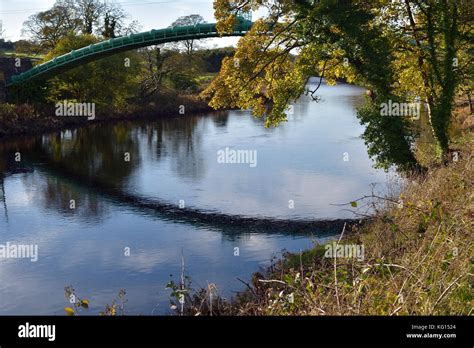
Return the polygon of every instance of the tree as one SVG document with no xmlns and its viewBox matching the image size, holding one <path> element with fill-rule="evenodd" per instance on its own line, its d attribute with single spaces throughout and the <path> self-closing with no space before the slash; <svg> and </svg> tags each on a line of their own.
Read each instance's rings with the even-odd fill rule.
<svg viewBox="0 0 474 348">
<path fill-rule="evenodd" d="M 141 96 L 146 97 L 159 92 L 166 88 L 175 90 L 181 92 L 196 92 L 199 86 L 198 78 L 204 69 L 204 64 L 201 57 L 193 56 L 191 59 L 187 54 L 161 47 L 157 47 L 153 49 L 146 49 L 141 51 L 142 58 L 145 63 L 142 68 L 141 81 Z"/>
<path fill-rule="evenodd" d="M 206 23 L 204 19 L 201 15 L 195 14 L 184 16 L 180 17 L 175 21 L 171 24 L 171 27 L 184 26 L 194 26 L 199 24 Z M 196 46 L 196 40 L 191 39 L 189 40 L 184 40 L 178 43 L 176 43 L 176 47 L 183 47 L 186 54 L 191 55 L 197 47 Z"/>
<path fill-rule="evenodd" d="M 415 60 L 416 68 L 412 70 L 422 82 L 416 85 L 416 90 L 421 93 L 428 107 L 427 110 L 434 135 L 442 154 L 447 154 L 449 146 L 449 137 L 448 132 L 451 119 L 455 95 L 461 81 L 460 77 L 461 65 L 466 67 L 466 61 L 461 64 L 459 54 L 462 43 L 460 22 L 461 16 L 460 6 L 473 6 L 466 1 L 439 1 L 429 0 L 425 1 L 405 0 L 401 12 L 393 18 L 408 22 L 407 30 L 402 30 L 391 35 L 398 35 L 397 41 L 400 45 L 399 53 L 400 57 L 412 55 Z"/>
<path fill-rule="evenodd" d="M 434 97 L 431 110 L 433 127 L 442 152 L 447 153 L 447 133 L 454 94 L 458 79 L 452 63 L 457 54 L 458 23 L 461 7 L 447 1 L 406 1 L 417 5 L 412 16 L 425 25 L 416 24 L 410 28 L 410 15 L 406 10 L 393 10 L 393 4 L 382 1 L 356 0 L 285 0 L 277 2 L 266 0 L 215 0 L 214 5 L 219 31 L 223 34 L 231 31 L 237 20 L 239 11 L 250 11 L 266 6 L 269 15 L 255 22 L 250 32 L 240 40 L 234 57 L 225 60 L 219 75 L 203 94 L 215 109 L 227 106 L 253 109 L 254 116 L 265 117 L 266 126 L 275 126 L 286 120 L 286 107 L 304 92 L 314 96 L 318 89 L 310 91 L 306 89 L 308 78 L 317 74 L 327 79 L 330 85 L 340 78 L 366 86 L 370 91 L 371 97 L 357 115 L 366 128 L 364 138 L 369 150 L 369 154 L 376 159 L 379 166 L 386 168 L 393 164 L 402 169 L 420 169 L 414 154 L 415 133 L 410 119 L 401 117 L 384 117 L 380 111 L 380 105 L 390 100 L 400 102 L 413 101 L 420 89 L 426 92 L 426 97 Z M 424 73 L 433 87 L 422 89 Z M 424 61 L 419 65 L 420 50 L 416 41 L 421 40 Z M 409 87 L 404 82 L 410 72 L 416 72 Z"/>
<path fill-rule="evenodd" d="M 216 73 L 220 71 L 222 64 L 223 59 L 227 57 L 232 57 L 235 53 L 235 47 L 223 47 L 225 48 L 203 49 L 197 51 L 195 55 L 201 58 L 204 64 L 205 71 L 211 73 Z"/>
<path fill-rule="evenodd" d="M 80 29 L 83 34 L 94 34 L 94 28 L 99 26 L 99 21 L 106 8 L 105 3 L 100 0 L 59 0 L 55 3 L 69 8 L 73 9 L 75 17 L 80 21 Z"/>
<path fill-rule="evenodd" d="M 10 41 L 5 41 L 4 39 L 0 39 L 0 51 L 11 51 L 15 49 L 16 43 L 14 43 Z"/>
<path fill-rule="evenodd" d="M 24 24 L 23 33 L 29 35 L 34 42 L 40 44 L 47 49 L 52 49 L 63 38 L 72 33 L 77 34 L 81 33 L 90 35 L 95 34 L 102 35 L 106 38 L 112 38 L 123 35 L 127 35 L 136 31 L 138 25 L 136 21 L 128 22 L 129 15 L 116 3 L 104 3 L 100 0 L 57 0 L 53 7 L 49 10 L 32 15 Z"/>
<path fill-rule="evenodd" d="M 29 41 L 25 40 L 20 40 L 16 42 L 15 41 L 14 46 L 15 52 L 19 53 L 34 54 L 38 54 L 42 52 L 43 52 L 43 48 L 39 45 Z"/>
<path fill-rule="evenodd" d="M 80 20 L 76 18 L 73 9 L 67 6 L 55 5 L 50 9 L 30 16 L 28 20 L 24 22 L 23 34 L 29 35 L 34 42 L 39 44 L 48 49 L 54 48 L 57 43 L 71 32 L 77 32 L 77 31 L 81 24 Z"/>
<path fill-rule="evenodd" d="M 54 103 L 63 100 L 75 100 L 79 102 L 83 102 L 96 103 L 96 108 L 100 108 L 103 110 L 118 110 L 126 106 L 128 99 L 136 95 L 138 88 L 138 81 L 137 77 L 140 65 L 135 53 L 128 52 L 101 59 L 73 69 L 56 76 L 48 81 L 48 93 L 47 100 Z M 45 58 L 46 61 L 58 56 L 79 48 L 93 44 L 99 41 L 97 38 L 91 35 L 79 35 L 71 33 L 65 38 L 60 41 L 57 45 Z M 130 59 L 130 64 L 125 64 L 127 58 Z"/>
<path fill-rule="evenodd" d="M 170 69 L 166 69 L 164 65 L 166 58 L 162 51 L 161 47 L 156 47 L 152 48 L 147 48 L 141 51 L 142 58 L 144 63 L 141 76 L 140 89 L 140 93 L 141 97 L 147 97 L 156 93 L 159 92 L 162 87 L 163 80 L 166 78 L 171 71 Z"/>
<path fill-rule="evenodd" d="M 123 9 L 116 4 L 111 3 L 106 5 L 103 11 L 103 29 L 101 33 L 105 38 L 114 38 L 119 36 L 128 35 L 133 33 L 137 31 L 138 26 L 138 22 L 134 21 L 127 23 L 129 16 Z"/>
</svg>

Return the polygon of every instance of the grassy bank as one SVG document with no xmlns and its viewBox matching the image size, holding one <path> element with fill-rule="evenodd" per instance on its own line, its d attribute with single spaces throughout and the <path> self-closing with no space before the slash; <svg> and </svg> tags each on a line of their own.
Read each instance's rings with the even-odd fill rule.
<svg viewBox="0 0 474 348">
<path fill-rule="evenodd" d="M 19 135 L 38 134 L 73 127 L 85 126 L 91 123 L 107 122 L 121 120 L 139 119 L 144 118 L 150 119 L 162 117 L 179 116 L 189 114 L 211 111 L 210 107 L 196 95 L 190 94 L 182 94 L 170 91 L 158 94 L 145 100 L 140 100 L 124 106 L 122 110 L 117 111 L 112 109 L 108 110 L 96 110 L 96 116 L 94 120 L 88 120 L 87 117 L 60 117 L 55 115 L 55 109 L 54 105 L 8 104 L 0 104 L 0 138 Z"/>
<path fill-rule="evenodd" d="M 471 285 L 472 281 L 474 212 L 472 187 L 474 162 L 472 157 L 473 133 L 467 133 L 460 137 L 453 146 L 457 152 L 456 158 L 447 165 L 439 165 L 430 169 L 426 174 L 408 177 L 399 197 L 380 197 L 375 203 L 378 213 L 364 225 L 343 232 L 336 246 L 364 246 L 363 258 L 345 254 L 340 257 L 327 256 L 327 245 L 318 245 L 299 254 L 288 253 L 274 263 L 264 272 L 256 273 L 246 285 L 248 289 L 229 301 L 218 297 L 218 292 L 213 284 L 187 296 L 184 314 L 193 315 L 398 315 L 471 315 L 474 301 Z M 352 202 L 354 210 L 357 203 Z"/>
</svg>

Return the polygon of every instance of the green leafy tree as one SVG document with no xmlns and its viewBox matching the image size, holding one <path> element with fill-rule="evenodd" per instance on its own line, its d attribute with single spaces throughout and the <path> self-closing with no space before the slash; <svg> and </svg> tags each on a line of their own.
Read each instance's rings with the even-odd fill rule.
<svg viewBox="0 0 474 348">
<path fill-rule="evenodd" d="M 472 28 L 465 27 L 471 19 L 468 13 L 472 15 L 473 5 L 471 1 L 426 0 L 428 1 L 404 0 L 404 3 L 390 4 L 387 13 L 392 14 L 388 20 L 387 32 L 398 46 L 397 51 L 398 70 L 400 85 L 404 86 L 406 93 L 417 94 L 426 102 L 429 119 L 432 130 L 441 154 L 447 154 L 449 147 L 449 128 L 451 121 L 456 92 L 464 86 L 469 86 L 468 80 L 472 81 L 472 71 L 467 71 L 472 64 L 472 59 L 462 52 L 467 50 L 472 52 Z M 399 23 L 406 23 L 402 27 Z"/>
<path fill-rule="evenodd" d="M 402 2 L 398 8 L 386 1 L 352 0 L 322 0 L 318 1 L 292 0 L 279 1 L 215 0 L 214 5 L 219 31 L 223 34 L 230 31 L 239 19 L 238 11 L 252 11 L 264 6 L 269 15 L 255 22 L 250 32 L 240 40 L 234 57 L 225 59 L 219 75 L 203 94 L 214 108 L 227 107 L 251 108 L 255 116 L 265 118 L 266 126 L 276 126 L 286 119 L 286 110 L 290 102 L 306 92 L 315 97 L 317 89 L 309 91 L 306 86 L 309 77 L 316 75 L 326 78 L 331 85 L 339 78 L 365 86 L 370 90 L 366 106 L 358 111 L 358 116 L 367 129 L 363 135 L 371 156 L 375 158 L 380 167 L 387 168 L 393 164 L 402 169 L 420 169 L 414 154 L 415 132 L 409 118 L 381 116 L 380 105 L 390 100 L 397 102 L 412 101 L 422 90 L 424 99 L 433 98 L 430 106 L 431 124 L 442 152 L 447 153 L 449 120 L 458 79 L 452 63 L 457 55 L 459 24 L 463 8 L 446 1 L 407 1 L 419 23 L 413 31 L 410 22 L 410 15 Z M 417 40 L 423 39 L 422 47 L 424 60 L 420 65 Z M 432 86 L 424 87 L 425 74 Z M 428 16 L 432 20 L 428 27 Z M 405 83 L 411 77 L 411 84 Z"/>
<path fill-rule="evenodd" d="M 350 82 L 354 81 L 363 84 L 373 91 L 368 107 L 360 112 L 361 121 L 368 127 L 364 135 L 370 154 L 377 158 L 379 165 L 386 168 L 391 163 L 404 168 L 414 168 L 418 166 L 411 150 L 409 127 L 402 118 L 383 118 L 376 112 L 378 103 L 392 96 L 391 87 L 394 81 L 391 65 L 392 55 L 391 48 L 380 27 L 376 25 L 374 16 L 367 4 L 351 1 L 326 0 L 317 2 L 295 1 L 283 1 L 273 5 L 264 0 L 263 5 L 269 5 L 269 16 L 255 22 L 251 30 L 239 43 L 233 59 L 225 59 L 220 74 L 204 93 L 213 108 L 229 106 L 252 109 L 255 116 L 264 117 L 266 126 L 276 126 L 287 119 L 286 112 L 289 103 L 297 98 L 305 91 L 314 96 L 318 90 L 306 90 L 308 78 L 317 74 L 327 79 L 330 84 L 334 84 L 336 79 L 344 77 Z M 258 1 L 241 1 L 233 2 L 218 0 L 215 4 L 218 27 L 223 33 L 231 29 L 237 20 L 236 11 L 256 9 L 263 3 Z"/>
<path fill-rule="evenodd" d="M 48 93 L 47 100 L 54 102 L 61 100 L 74 100 L 82 102 L 93 102 L 102 110 L 119 110 L 124 107 L 127 103 L 128 98 L 135 96 L 138 90 L 138 81 L 137 77 L 140 67 L 140 62 L 135 53 L 128 52 L 97 60 L 60 74 L 52 78 L 48 82 Z M 76 49 L 96 43 L 100 40 L 91 35 L 82 35 L 70 34 L 59 42 L 55 48 L 45 57 L 45 61 L 69 52 Z"/>
</svg>

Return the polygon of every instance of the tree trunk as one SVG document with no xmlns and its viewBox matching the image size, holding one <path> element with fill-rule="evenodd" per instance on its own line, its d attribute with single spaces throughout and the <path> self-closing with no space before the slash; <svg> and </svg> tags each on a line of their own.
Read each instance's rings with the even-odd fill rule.
<svg viewBox="0 0 474 348">
<path fill-rule="evenodd" d="M 467 96 L 469 108 L 469 113 L 472 114 L 473 112 L 472 102 L 470 92 L 467 92 Z"/>
</svg>

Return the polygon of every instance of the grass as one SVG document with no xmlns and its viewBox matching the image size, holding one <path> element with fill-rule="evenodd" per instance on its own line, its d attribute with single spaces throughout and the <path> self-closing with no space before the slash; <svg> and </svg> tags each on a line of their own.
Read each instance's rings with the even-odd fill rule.
<svg viewBox="0 0 474 348">
<path fill-rule="evenodd" d="M 44 54 L 40 54 L 22 53 L 5 51 L 1 51 L 0 53 L 5 56 L 8 57 L 13 57 L 27 58 L 40 59 L 44 59 L 45 55 Z"/>
</svg>

